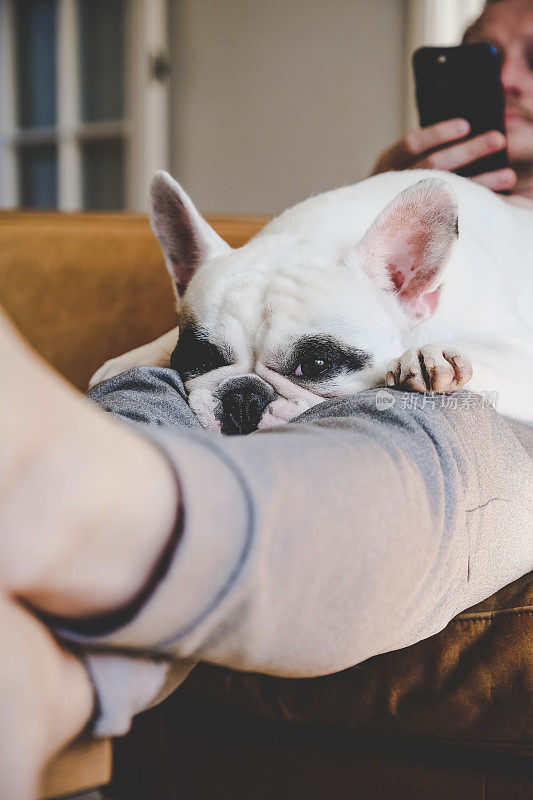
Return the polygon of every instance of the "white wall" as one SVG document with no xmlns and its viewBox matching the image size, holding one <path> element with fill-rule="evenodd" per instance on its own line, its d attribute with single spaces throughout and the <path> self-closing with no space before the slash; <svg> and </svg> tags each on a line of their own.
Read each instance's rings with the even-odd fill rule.
<svg viewBox="0 0 533 800">
<path fill-rule="evenodd" d="M 169 0 L 169 32 L 173 76 L 171 94 L 171 170 L 203 211 L 258 213 L 274 213 L 308 195 L 367 176 L 377 152 L 401 134 L 405 78 L 404 32 L 406 0 Z"/>
</svg>

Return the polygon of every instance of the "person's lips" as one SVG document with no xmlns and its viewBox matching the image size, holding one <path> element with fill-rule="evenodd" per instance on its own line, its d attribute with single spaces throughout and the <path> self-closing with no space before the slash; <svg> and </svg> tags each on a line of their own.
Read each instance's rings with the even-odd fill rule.
<svg viewBox="0 0 533 800">
<path fill-rule="evenodd" d="M 523 109 L 516 107 L 507 107 L 505 111 L 505 121 L 506 127 L 514 126 L 526 123 L 533 124 L 533 116 Z"/>
<path fill-rule="evenodd" d="M 523 115 L 512 109 L 510 109 L 505 111 L 505 123 L 507 127 L 525 122 Z"/>
</svg>

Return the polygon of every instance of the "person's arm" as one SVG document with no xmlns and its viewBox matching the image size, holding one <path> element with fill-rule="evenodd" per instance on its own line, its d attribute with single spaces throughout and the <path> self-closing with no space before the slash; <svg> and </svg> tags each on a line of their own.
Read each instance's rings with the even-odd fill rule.
<svg viewBox="0 0 533 800">
<path fill-rule="evenodd" d="M 532 465 L 523 447 L 504 421 L 478 397 L 466 392 L 447 399 L 380 390 L 324 402 L 285 427 L 244 437 L 223 437 L 204 431 L 175 432 L 195 424 L 182 398 L 180 376 L 169 370 L 140 369 L 101 386 L 91 394 L 102 407 L 132 421 L 173 419 L 168 427 L 144 428 L 173 463 L 184 504 L 183 537 L 165 576 L 136 616 L 120 628 L 94 635 L 75 626 L 62 632 L 78 641 L 165 653 L 178 660 L 179 672 L 168 675 L 167 690 L 180 683 L 196 659 L 242 669 L 295 677 L 335 672 L 384 651 L 406 646 L 439 631 L 455 614 L 497 590 L 533 566 Z M 111 667 L 121 675 L 121 709 L 134 707 L 128 695 L 127 664 Z M 109 734 L 118 724 L 105 702 L 98 729 Z M 95 665 L 105 692 L 107 685 L 105 656 Z"/>
<path fill-rule="evenodd" d="M 506 144 L 505 137 L 498 131 L 490 131 L 467 140 L 463 139 L 469 132 L 468 122 L 463 119 L 452 119 L 424 128 L 415 128 L 383 151 L 378 157 L 371 173 L 373 175 L 393 170 L 412 169 L 436 169 L 446 171 L 454 171 L 482 157 L 503 149 Z M 510 167 L 477 175 L 473 180 L 490 189 L 499 192 L 512 190 L 517 180 L 515 172 Z"/>
</svg>

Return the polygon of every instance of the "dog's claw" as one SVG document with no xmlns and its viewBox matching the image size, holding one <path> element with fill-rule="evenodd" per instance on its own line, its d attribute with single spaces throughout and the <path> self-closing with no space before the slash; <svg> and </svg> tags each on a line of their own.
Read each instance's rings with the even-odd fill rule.
<svg viewBox="0 0 533 800">
<path fill-rule="evenodd" d="M 389 365 L 386 377 L 386 384 L 404 390 L 424 393 L 432 391 L 446 394 L 459 390 L 471 379 L 473 371 L 470 359 L 458 352 L 454 345 L 443 344 L 425 345 L 418 349 L 407 350 L 399 359 L 395 359 Z"/>
</svg>

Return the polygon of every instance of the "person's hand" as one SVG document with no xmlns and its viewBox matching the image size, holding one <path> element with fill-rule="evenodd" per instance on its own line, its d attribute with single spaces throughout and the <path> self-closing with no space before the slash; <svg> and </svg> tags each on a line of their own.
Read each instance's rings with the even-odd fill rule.
<svg viewBox="0 0 533 800">
<path fill-rule="evenodd" d="M 34 800 L 41 771 L 50 758 L 83 729 L 89 720 L 93 709 L 93 689 L 83 664 L 60 645 L 42 623 L 23 606 L 0 595 L 0 635 L 2 643 L 2 655 L 0 662 L 0 797 L 9 800 Z"/>
<path fill-rule="evenodd" d="M 468 122 L 463 119 L 452 119 L 424 128 L 416 128 L 382 152 L 378 158 L 371 174 L 374 175 L 392 170 L 415 169 L 435 169 L 452 172 L 482 157 L 502 150 L 506 145 L 505 135 L 496 130 L 487 132 L 465 141 L 470 129 Z M 496 192 L 512 190 L 517 179 L 515 172 L 509 167 L 474 176 L 474 181 Z"/>
</svg>

